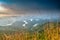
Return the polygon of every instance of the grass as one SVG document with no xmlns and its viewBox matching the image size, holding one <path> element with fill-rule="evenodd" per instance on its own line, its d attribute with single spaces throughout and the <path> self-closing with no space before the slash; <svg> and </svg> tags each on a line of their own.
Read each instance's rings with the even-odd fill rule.
<svg viewBox="0 0 60 40">
<path fill-rule="evenodd" d="M 44 24 L 44 28 L 43 31 L 39 31 L 41 32 L 37 31 L 35 33 L 35 31 L 31 33 L 31 32 L 27 31 L 23 31 L 25 30 L 21 31 L 19 31 L 8 33 L 10 32 L 4 32 L 0 33 L 0 40 L 60 40 L 60 24 L 58 23 L 59 24 L 49 23 L 45 25 Z"/>
</svg>

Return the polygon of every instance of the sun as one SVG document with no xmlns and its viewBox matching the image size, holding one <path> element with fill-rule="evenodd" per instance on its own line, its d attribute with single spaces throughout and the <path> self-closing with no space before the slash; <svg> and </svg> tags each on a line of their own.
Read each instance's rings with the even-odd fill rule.
<svg viewBox="0 0 60 40">
<path fill-rule="evenodd" d="M 0 12 L 3 12 L 7 10 L 6 8 L 0 5 Z"/>
<path fill-rule="evenodd" d="M 7 10 L 6 9 L 3 5 L 2 1 L 1 3 L 0 1 L 0 12 L 3 11 Z"/>
<path fill-rule="evenodd" d="M 4 7 L 0 6 L 0 11 L 4 11 L 6 9 Z"/>
</svg>

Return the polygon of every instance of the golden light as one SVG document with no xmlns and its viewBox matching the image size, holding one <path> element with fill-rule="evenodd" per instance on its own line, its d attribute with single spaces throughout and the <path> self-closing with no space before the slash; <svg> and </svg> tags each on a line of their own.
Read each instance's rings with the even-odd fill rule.
<svg viewBox="0 0 60 40">
<path fill-rule="evenodd" d="M 2 11 L 6 8 L 0 6 L 0 11 Z"/>
<path fill-rule="evenodd" d="M 0 5 L 0 17 L 6 16 L 6 15 L 2 13 L 6 13 L 8 10 L 1 2 Z"/>
<path fill-rule="evenodd" d="M 0 5 L 0 12 L 4 12 L 8 10 L 4 7 Z"/>
<path fill-rule="evenodd" d="M 16 10 L 11 9 L 7 4 L 3 3 L 0 2 L 0 17 L 11 16 L 19 16 L 19 14 L 14 14 L 16 13 L 18 13 L 14 11 Z"/>
</svg>

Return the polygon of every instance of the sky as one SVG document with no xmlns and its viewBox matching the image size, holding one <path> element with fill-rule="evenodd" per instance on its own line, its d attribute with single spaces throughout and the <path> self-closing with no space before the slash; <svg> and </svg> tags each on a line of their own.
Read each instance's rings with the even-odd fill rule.
<svg viewBox="0 0 60 40">
<path fill-rule="evenodd" d="M 21 16 L 30 15 L 28 16 L 34 15 L 38 15 L 36 16 L 41 15 L 49 15 L 53 13 L 54 16 L 54 14 L 58 13 L 57 16 L 59 13 L 60 9 L 59 5 L 60 7 L 59 3 L 60 4 L 58 0 L 0 0 L 0 6 L 3 7 L 5 7 L 3 8 L 8 10 L 3 10 L 2 12 L 0 11 L 1 16 Z M 55 12 L 56 12 L 57 13 L 55 13 Z"/>
<path fill-rule="evenodd" d="M 13 16 L 19 16 L 20 17 L 20 16 L 27 16 L 28 17 L 28 16 L 35 16 L 35 17 L 38 16 L 42 18 L 48 18 L 49 19 L 49 18 L 59 18 L 60 17 L 60 1 L 59 0 L 0 0 L 0 22 L 1 22 L 0 25 L 6 24 L 11 22 L 12 23 L 16 21 L 16 19 L 14 19 L 14 17 Z M 7 18 L 4 18 L 7 17 Z M 20 19 L 20 18 L 19 18 Z M 14 21 L 15 20 L 15 21 Z M 8 21 L 9 21 L 9 22 Z"/>
</svg>

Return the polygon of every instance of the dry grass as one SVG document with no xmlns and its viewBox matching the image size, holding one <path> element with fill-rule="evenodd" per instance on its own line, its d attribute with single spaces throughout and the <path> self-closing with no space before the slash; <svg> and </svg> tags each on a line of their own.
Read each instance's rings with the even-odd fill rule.
<svg viewBox="0 0 60 40">
<path fill-rule="evenodd" d="M 31 33 L 27 31 L 28 32 L 21 31 L 23 32 L 16 32 L 12 34 L 8 34 L 4 33 L 1 35 L 0 36 L 0 40 L 60 40 L 60 23 L 59 25 L 55 25 L 51 23 L 47 24 L 46 24 L 44 28 L 44 31 L 42 33 L 34 32 L 31 34 Z M 56 27 L 55 28 L 55 26 L 56 26 Z"/>
</svg>

